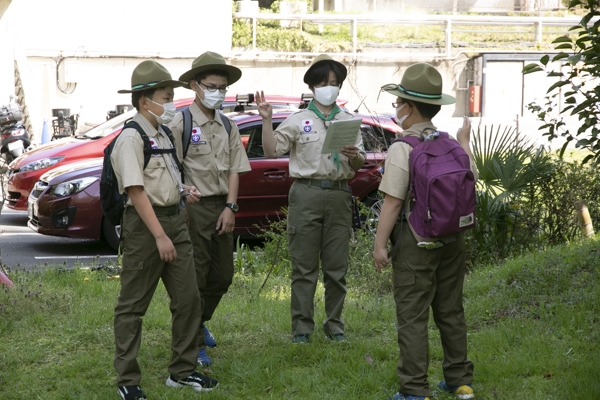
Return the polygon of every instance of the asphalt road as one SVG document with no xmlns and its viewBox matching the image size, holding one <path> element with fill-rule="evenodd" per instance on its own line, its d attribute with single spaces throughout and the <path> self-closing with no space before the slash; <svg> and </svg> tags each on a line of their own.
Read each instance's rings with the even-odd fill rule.
<svg viewBox="0 0 600 400">
<path fill-rule="evenodd" d="M 3 207 L 0 212 L 0 252 L 2 265 L 11 269 L 21 269 L 34 270 L 38 267 L 43 268 L 50 266 L 61 266 L 72 267 L 80 265 L 98 266 L 110 263 L 114 263 L 117 257 L 115 251 L 102 241 L 64 238 L 43 235 L 33 232 L 27 225 L 27 211 L 19 212 Z"/>
</svg>

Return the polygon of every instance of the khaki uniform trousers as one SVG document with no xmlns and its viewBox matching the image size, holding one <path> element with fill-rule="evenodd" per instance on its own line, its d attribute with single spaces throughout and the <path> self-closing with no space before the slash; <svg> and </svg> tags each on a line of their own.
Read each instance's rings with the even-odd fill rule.
<svg viewBox="0 0 600 400">
<path fill-rule="evenodd" d="M 314 329 L 314 299 L 319 273 L 319 260 L 321 265 L 325 290 L 325 307 L 326 317 L 322 324 L 325 334 L 336 334 L 344 332 L 344 323 L 341 316 L 346 294 L 346 276 L 348 265 L 351 230 L 351 195 L 348 189 L 323 189 L 315 185 L 300 184 L 297 180 L 290 189 L 287 227 L 289 246 L 292 263 L 291 302 L 292 335 L 311 334 Z"/>
<path fill-rule="evenodd" d="M 400 246 L 393 258 L 393 281 L 397 318 L 398 341 L 400 349 L 400 359 L 397 370 L 401 393 L 418 396 L 429 396 L 428 373 L 429 358 L 428 335 L 429 307 L 433 312 L 434 320 L 440 332 L 444 356 L 442 367 L 445 380 L 449 386 L 458 386 L 472 383 L 473 364 L 467 357 L 467 332 L 463 304 L 463 285 L 465 273 L 465 251 L 464 234 L 458 235 L 458 239 L 439 248 L 431 250 L 419 248 L 407 222 L 402 223 L 402 234 Z M 399 229 L 398 225 L 392 234 L 395 239 Z"/>
<path fill-rule="evenodd" d="M 221 196 L 214 196 L 202 197 L 199 202 L 191 205 L 186 205 L 189 221 L 190 236 L 193 244 L 194 252 L 194 261 L 196 273 L 197 285 L 201 296 L 202 310 L 201 318 L 203 322 L 210 321 L 218 305 L 232 283 L 234 274 L 233 257 L 233 233 L 218 235 L 216 228 L 217 220 L 225 208 L 226 196 Z M 198 337 L 198 348 L 205 348 L 204 333 L 200 331 Z"/>
<path fill-rule="evenodd" d="M 117 386 L 140 385 L 141 371 L 136 358 L 140 346 L 142 330 L 142 318 L 146 312 L 160 279 L 161 278 L 170 298 L 170 308 L 172 315 L 172 337 L 171 344 L 172 356 L 168 371 L 174 378 L 181 379 L 193 373 L 196 369 L 198 348 L 196 342 L 197 333 L 200 329 L 200 297 L 194 280 L 195 274 L 193 260 L 192 245 L 183 215 L 175 205 L 175 215 L 158 215 L 160 211 L 156 209 L 158 219 L 166 234 L 172 241 L 177 252 L 177 259 L 172 263 L 162 262 L 154 238 L 133 207 L 127 207 L 122 226 L 123 267 L 120 278 L 121 290 L 114 313 L 114 328 L 116 348 L 114 363 L 117 374 Z"/>
</svg>

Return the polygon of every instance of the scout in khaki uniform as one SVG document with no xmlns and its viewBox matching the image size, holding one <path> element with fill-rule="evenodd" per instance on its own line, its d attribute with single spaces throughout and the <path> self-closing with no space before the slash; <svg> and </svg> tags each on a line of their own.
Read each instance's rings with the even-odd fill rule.
<svg viewBox="0 0 600 400">
<path fill-rule="evenodd" d="M 473 374 L 473 364 L 467 357 L 467 331 L 462 301 L 465 270 L 465 253 L 464 232 L 458 235 L 457 240 L 435 249 L 428 249 L 417 246 L 417 241 L 411 231 L 408 222 L 403 222 L 399 250 L 392 256 L 394 293 L 396 305 L 398 340 L 400 351 L 400 359 L 397 372 L 401 389 L 391 399 L 396 400 L 425 400 L 429 394 L 428 373 L 428 333 L 429 307 L 433 312 L 435 322 L 439 329 L 444 353 L 443 371 L 445 380 L 440 383 L 439 388 L 452 393 L 461 399 L 470 399 L 474 397 L 471 385 Z M 404 129 L 403 135 L 419 136 L 437 131 L 431 120 L 444 105 L 455 103 L 455 98 L 442 93 L 442 78 L 438 71 L 429 64 L 419 63 L 410 66 L 405 72 L 399 85 L 391 84 L 383 86 L 383 90 L 396 96 L 395 106 L 399 125 Z M 396 236 L 399 230 L 393 227 L 401 214 L 409 185 L 409 157 L 412 147 L 405 142 L 396 142 L 389 148 L 385 164 L 385 171 L 379 188 L 385 195 L 377 230 L 373 254 L 376 271 L 381 271 L 389 262 L 386 246 L 393 229 Z M 463 127 L 457 132 L 457 139 L 471 160 L 471 168 L 477 180 L 477 173 L 470 148 L 470 122 L 465 116 Z"/>
<path fill-rule="evenodd" d="M 178 113 L 170 125 L 176 140 L 177 153 L 183 161 L 185 182 L 198 188 L 202 196 L 197 203 L 186 207 L 189 219 L 190 234 L 194 248 L 194 256 L 198 287 L 202 304 L 201 312 L 202 328 L 198 338 L 198 364 L 209 365 L 213 363 L 205 350 L 206 344 L 205 337 L 212 338 L 203 324 L 211 319 L 222 297 L 227 291 L 232 282 L 234 272 L 233 261 L 233 231 L 235 224 L 235 214 L 238 210 L 237 201 L 240 174 L 251 170 L 236 124 L 229 119 L 230 132 L 228 133 L 222 120 L 225 116 L 217 112 L 224 99 L 229 85 L 239 80 L 242 73 L 238 68 L 226 64 L 222 56 L 213 52 L 205 52 L 193 61 L 191 69 L 179 77 L 196 95 L 195 101 L 189 107 L 192 117 L 192 133 L 187 153 L 184 159 L 182 146 L 183 120 L 183 113 Z"/>
<path fill-rule="evenodd" d="M 197 351 L 196 334 L 200 328 L 200 297 L 195 281 L 192 245 L 183 215 L 180 211 L 180 193 L 187 193 L 189 202 L 198 201 L 200 194 L 194 186 L 181 186 L 173 154 L 156 154 L 151 156 L 148 165 L 144 168 L 143 140 L 137 130 L 130 128 L 121 131 L 111 155 L 111 162 L 116 175 L 121 193 L 126 192 L 129 198 L 124 213 L 122 225 L 122 255 L 121 290 L 114 313 L 114 328 L 116 348 L 114 364 L 118 374 L 117 381 L 119 395 L 123 400 L 146 399 L 140 387 L 141 371 L 136 358 L 141 341 L 142 319 L 161 278 L 171 300 L 170 307 L 172 314 L 172 355 L 168 369 L 169 373 L 166 383 L 169 387 L 192 387 L 195 391 L 210 390 L 219 382 L 195 372 Z M 175 114 L 173 99 L 173 88 L 181 86 L 181 82 L 172 80 L 169 72 L 161 65 L 153 61 L 144 61 L 135 68 L 131 81 L 131 88 L 118 93 L 132 93 L 132 103 L 139 112 L 133 118 L 143 129 L 155 149 L 170 149 L 172 144 L 160 125 L 169 122 Z"/>
<path fill-rule="evenodd" d="M 346 294 L 346 274 L 348 267 L 350 237 L 352 232 L 351 221 L 351 195 L 348 181 L 365 162 L 366 155 L 362 148 L 362 137 L 357 133 L 356 143 L 340 149 L 338 153 L 320 154 L 330 121 L 352 119 L 353 115 L 340 109 L 335 102 L 347 72 L 346 67 L 325 54 L 314 59 L 303 80 L 314 94 L 314 98 L 305 109 L 292 114 L 273 133 L 272 120 L 272 106 L 265 100 L 263 92 L 256 94 L 258 109 L 263 121 L 262 139 L 265 156 L 269 158 L 277 158 L 290 151 L 289 164 L 289 175 L 296 180 L 290 188 L 287 227 L 290 253 L 292 258 L 291 309 L 293 343 L 307 343 L 314 329 L 314 298 L 321 262 L 325 291 L 325 304 L 326 318 L 323 322 L 323 330 L 330 340 L 345 341 L 343 321 L 341 315 Z"/>
</svg>

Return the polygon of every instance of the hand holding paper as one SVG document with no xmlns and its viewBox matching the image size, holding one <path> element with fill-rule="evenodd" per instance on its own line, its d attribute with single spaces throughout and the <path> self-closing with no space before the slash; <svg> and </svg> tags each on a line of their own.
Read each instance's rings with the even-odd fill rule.
<svg viewBox="0 0 600 400">
<path fill-rule="evenodd" d="M 334 121 L 329 125 L 321 153 L 323 154 L 334 153 L 341 153 L 347 155 L 341 150 L 348 146 L 354 146 L 356 142 L 362 120 L 358 118 L 347 120 L 338 120 Z"/>
</svg>

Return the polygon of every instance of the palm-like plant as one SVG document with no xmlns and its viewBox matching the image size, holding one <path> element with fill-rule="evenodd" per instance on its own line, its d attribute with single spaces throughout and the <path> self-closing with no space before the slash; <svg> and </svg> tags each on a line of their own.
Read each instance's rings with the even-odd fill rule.
<svg viewBox="0 0 600 400">
<path fill-rule="evenodd" d="M 534 189 L 541 180 L 546 179 L 551 175 L 553 168 L 553 163 L 550 155 L 546 153 L 542 147 L 537 147 L 528 140 L 520 135 L 516 128 L 506 127 L 502 129 L 499 125 L 497 128 L 484 126 L 483 130 L 479 127 L 473 137 L 473 150 L 474 160 L 479 173 L 477 201 L 477 218 L 478 224 L 473 232 L 473 236 L 478 245 L 486 248 L 495 247 L 499 256 L 505 256 L 510 250 L 514 231 L 519 216 L 518 205 L 526 191 Z"/>
</svg>

